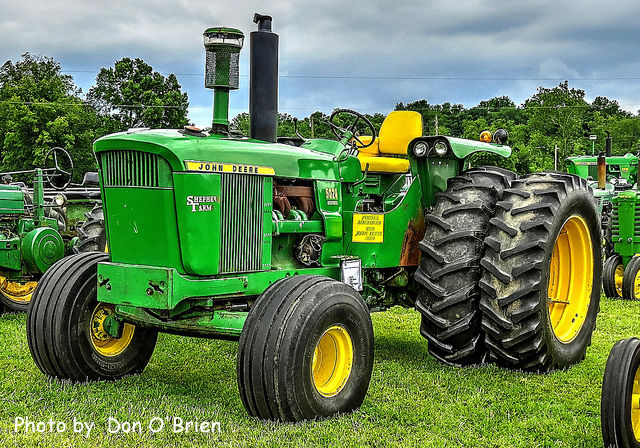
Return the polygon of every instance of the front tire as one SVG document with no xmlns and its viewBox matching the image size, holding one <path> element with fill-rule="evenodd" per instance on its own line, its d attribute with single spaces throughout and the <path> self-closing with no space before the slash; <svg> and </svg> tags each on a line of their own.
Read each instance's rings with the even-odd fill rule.
<svg viewBox="0 0 640 448">
<path fill-rule="evenodd" d="M 422 252 L 420 265 L 414 277 L 419 286 L 416 307 L 422 316 L 420 332 L 427 339 L 429 353 L 442 362 L 454 365 L 469 365 L 483 362 L 485 350 L 481 327 L 481 314 L 478 308 L 479 295 L 480 261 L 484 251 L 483 241 L 497 201 L 501 200 L 504 189 L 509 187 L 515 176 L 513 172 L 495 167 L 482 167 L 469 170 L 456 177 L 449 179 L 446 191 L 437 194 L 432 212 L 425 216 L 426 228 L 424 237 L 419 246 Z"/>
<path fill-rule="evenodd" d="M 43 275 L 33 295 L 27 315 L 27 336 L 30 352 L 36 364 L 45 375 L 57 378 L 79 381 L 113 379 L 141 372 L 148 363 L 155 346 L 157 335 L 156 331 L 124 324 L 121 338 L 110 337 L 103 326 L 105 319 L 114 312 L 114 306 L 96 301 L 97 287 L 97 266 L 99 262 L 108 261 L 108 254 L 97 252 L 88 252 L 67 257 L 57 262 Z"/>
<path fill-rule="evenodd" d="M 624 268 L 622 258 L 619 254 L 614 254 L 606 259 L 604 264 L 602 277 L 603 289 L 606 297 L 611 299 L 620 298 L 622 297 L 622 288 L 624 272 Z"/>
<path fill-rule="evenodd" d="M 640 256 L 634 256 L 628 263 L 623 275 L 622 282 L 622 295 L 623 299 L 633 301 L 640 300 Z"/>
<path fill-rule="evenodd" d="M 373 364 L 373 330 L 369 312 L 361 296 L 351 287 L 327 277 L 302 275 L 279 280 L 262 293 L 249 313 L 239 341 L 237 372 L 239 390 L 245 409 L 252 416 L 283 421 L 297 421 L 331 416 L 337 413 L 352 411 L 361 405 L 368 390 Z"/>
<path fill-rule="evenodd" d="M 5 277 L 0 276 L 0 305 L 4 305 L 7 311 L 11 311 L 21 313 L 27 311 L 31 299 L 37 283 L 36 281 L 25 281 L 27 282 L 12 281 Z"/>
<path fill-rule="evenodd" d="M 608 448 L 640 448 L 640 403 L 638 399 L 640 395 L 640 341 L 636 337 L 618 341 L 613 347 L 608 357 L 603 380 L 601 400 L 601 426 L 604 445 Z"/>
<path fill-rule="evenodd" d="M 537 173 L 515 180 L 498 207 L 485 240 L 486 248 L 481 264 L 483 269 L 481 282 L 482 296 L 480 304 L 483 314 L 483 326 L 491 358 L 500 364 L 513 368 L 536 371 L 566 368 L 584 359 L 594 329 L 599 308 L 602 262 L 602 253 L 599 217 L 592 194 L 584 179 L 564 173 Z"/>
</svg>

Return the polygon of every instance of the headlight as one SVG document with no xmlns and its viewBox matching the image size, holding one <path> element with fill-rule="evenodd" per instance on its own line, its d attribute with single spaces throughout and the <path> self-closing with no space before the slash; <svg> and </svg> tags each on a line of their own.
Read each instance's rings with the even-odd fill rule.
<svg viewBox="0 0 640 448">
<path fill-rule="evenodd" d="M 427 153 L 428 147 L 426 143 L 421 141 L 416 143 L 413 148 L 413 152 L 415 157 L 420 158 L 424 157 Z"/>
<path fill-rule="evenodd" d="M 506 145 L 508 140 L 508 132 L 504 129 L 500 128 L 494 133 L 493 137 L 493 141 L 498 144 L 501 145 Z"/>
<path fill-rule="evenodd" d="M 479 139 L 481 142 L 490 143 L 491 143 L 492 139 L 492 134 L 488 131 L 484 130 L 480 135 Z"/>
<path fill-rule="evenodd" d="M 54 198 L 54 203 L 59 207 L 61 207 L 65 205 L 67 201 L 67 198 L 62 194 L 57 194 Z"/>
<path fill-rule="evenodd" d="M 446 142 L 442 141 L 437 141 L 434 145 L 433 150 L 434 148 L 434 151 L 437 156 L 443 156 L 447 153 L 448 149 Z"/>
</svg>

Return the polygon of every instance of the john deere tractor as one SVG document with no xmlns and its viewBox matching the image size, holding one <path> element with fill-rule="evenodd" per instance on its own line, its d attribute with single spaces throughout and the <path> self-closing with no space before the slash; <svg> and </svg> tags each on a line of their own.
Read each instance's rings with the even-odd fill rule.
<svg viewBox="0 0 640 448">
<path fill-rule="evenodd" d="M 229 90 L 238 88 L 238 56 L 245 37 L 240 29 L 214 27 L 205 31 L 206 64 L 205 85 L 214 89 L 214 114 L 212 130 L 136 130 L 107 136 L 96 141 L 109 253 L 82 253 L 63 259 L 46 272 L 35 293 L 27 318 L 29 348 L 36 364 L 48 377 L 76 381 L 111 379 L 143 371 L 152 354 L 158 332 L 238 340 L 237 377 L 241 399 L 250 414 L 261 418 L 293 421 L 328 416 L 358 408 L 365 397 L 372 372 L 374 345 L 370 310 L 399 305 L 415 307 L 422 316 L 421 332 L 427 340 L 430 354 L 449 365 L 474 365 L 490 360 L 511 368 L 539 371 L 568 367 L 584 358 L 599 307 L 601 264 L 599 216 L 585 179 L 562 173 L 538 173 L 520 177 L 499 167 L 464 169 L 467 158 L 481 151 L 509 157 L 505 131 L 496 131 L 492 144 L 442 136 L 422 136 L 421 115 L 410 111 L 390 112 L 379 131 L 359 112 L 337 109 L 328 120 L 337 140 L 306 140 L 300 147 L 276 143 L 278 36 L 271 31 L 271 16 L 254 16 L 259 30 L 251 32 L 250 103 L 250 138 L 228 136 Z M 367 127 L 366 136 L 356 131 Z"/>
<path fill-rule="evenodd" d="M 603 281 L 604 291 L 607 297 L 614 298 L 622 297 L 627 300 L 640 300 L 640 249 L 640 192 L 636 189 L 619 192 L 612 200 L 611 235 L 614 253 L 605 260 L 603 271 Z"/>
<path fill-rule="evenodd" d="M 83 186 L 70 187 L 73 171 L 73 162 L 67 152 L 62 148 L 52 148 L 45 157 L 45 168 L 1 173 L 3 183 L 0 186 L 0 311 L 26 311 L 38 280 L 45 271 L 66 254 L 85 249 L 99 249 L 92 244 L 91 233 L 96 227 L 90 220 L 79 222 L 76 216 L 89 209 L 99 200 L 99 190 L 91 191 Z M 28 188 L 24 183 L 11 181 L 15 175 L 33 175 L 33 188 Z M 96 207 L 86 214 L 92 216 L 101 209 Z M 45 190 L 45 183 L 49 184 L 51 188 Z"/>
</svg>

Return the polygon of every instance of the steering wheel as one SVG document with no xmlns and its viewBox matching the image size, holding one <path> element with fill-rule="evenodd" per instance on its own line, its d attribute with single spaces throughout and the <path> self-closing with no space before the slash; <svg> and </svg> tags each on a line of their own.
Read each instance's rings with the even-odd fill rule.
<svg viewBox="0 0 640 448">
<path fill-rule="evenodd" d="M 71 183 L 74 171 L 74 166 L 73 161 L 69 153 L 64 149 L 60 147 L 53 147 L 45 154 L 44 169 L 44 174 L 50 186 L 57 190 L 65 190 Z M 57 183 L 53 181 L 57 179 Z"/>
<path fill-rule="evenodd" d="M 373 144 L 377 135 L 375 128 L 371 122 L 364 116 L 358 112 L 350 109 L 336 109 L 331 115 L 328 122 L 330 128 L 334 135 L 340 140 L 350 137 L 359 143 L 359 149 L 365 148 Z M 370 143 L 365 144 L 360 140 L 356 134 L 357 130 L 357 124 L 362 120 L 372 136 Z M 336 116 L 341 113 L 345 113 L 354 117 L 355 119 L 352 124 L 345 128 L 337 125 L 334 121 Z"/>
</svg>

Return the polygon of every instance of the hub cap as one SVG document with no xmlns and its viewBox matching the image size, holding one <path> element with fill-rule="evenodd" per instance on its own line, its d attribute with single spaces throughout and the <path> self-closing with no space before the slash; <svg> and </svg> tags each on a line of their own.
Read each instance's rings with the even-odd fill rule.
<svg viewBox="0 0 640 448">
<path fill-rule="evenodd" d="M 615 284 L 616 290 L 618 297 L 622 297 L 622 285 L 624 274 L 624 269 L 622 264 L 621 264 L 616 267 L 615 276 Z"/>
<path fill-rule="evenodd" d="M 556 338 L 563 343 L 569 343 L 574 340 L 580 331 L 585 321 L 591 299 L 594 264 L 593 260 L 591 236 L 586 222 L 581 216 L 573 215 L 565 223 L 555 242 L 551 259 L 548 292 L 548 304 L 550 320 Z"/>
<path fill-rule="evenodd" d="M 338 394 L 345 386 L 351 373 L 354 357 L 352 340 L 350 335 L 344 327 L 335 325 L 331 327 L 324 332 L 315 347 L 312 364 L 312 377 L 315 388 L 322 395 L 326 397 L 332 397 Z"/>
<path fill-rule="evenodd" d="M 91 341 L 94 348 L 97 352 L 104 356 L 111 357 L 121 354 L 129 345 L 133 337 L 134 330 L 135 326 L 128 324 L 124 324 L 121 338 L 114 338 L 104 329 L 104 323 L 108 316 L 115 314 L 115 308 L 112 304 L 99 303 L 96 307 L 91 318 Z"/>
</svg>

